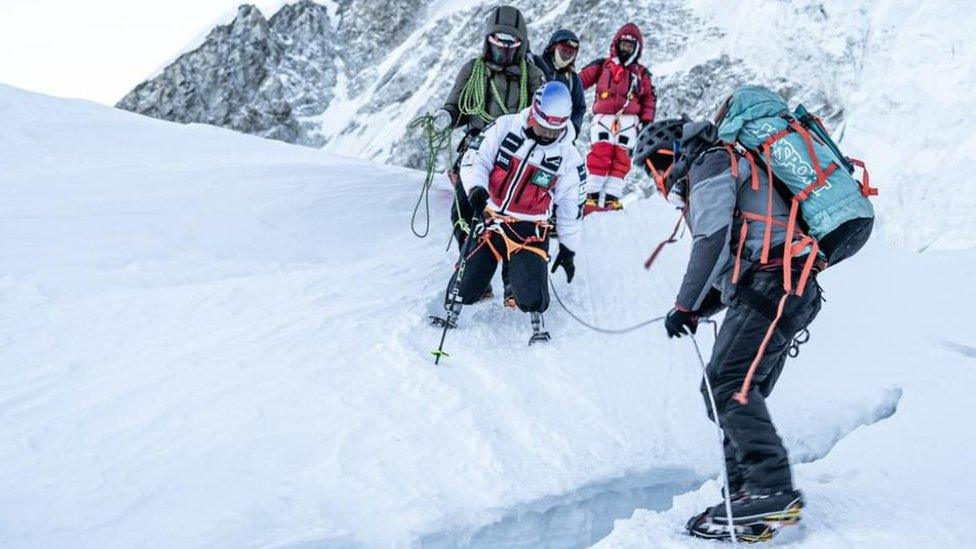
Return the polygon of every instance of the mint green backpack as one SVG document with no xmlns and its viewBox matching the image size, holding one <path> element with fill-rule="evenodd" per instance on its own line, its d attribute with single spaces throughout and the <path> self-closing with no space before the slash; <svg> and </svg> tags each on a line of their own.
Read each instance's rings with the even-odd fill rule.
<svg viewBox="0 0 976 549">
<path fill-rule="evenodd" d="M 863 162 L 844 156 L 828 134 L 819 118 L 809 112 L 800 104 L 792 114 L 786 103 L 777 93 L 759 86 L 745 86 L 735 91 L 726 104 L 718 129 L 719 138 L 727 144 L 735 165 L 735 153 L 746 156 L 752 167 L 753 178 L 758 178 L 757 169 L 765 169 L 770 182 L 770 193 L 774 187 L 790 203 L 791 212 L 787 225 L 787 243 L 784 247 L 784 285 L 788 293 L 792 290 L 791 264 L 794 257 L 809 254 L 796 292 L 801 294 L 807 278 L 817 259 L 833 265 L 855 254 L 867 241 L 873 229 L 874 210 L 868 198 L 878 193 L 869 184 L 869 177 Z M 769 260 L 771 228 L 774 222 L 771 212 L 744 212 L 753 220 L 765 217 L 767 231 L 760 262 L 765 263 Z M 860 181 L 854 178 L 855 167 L 862 169 Z M 758 181 L 754 179 L 753 188 L 759 190 Z"/>
</svg>

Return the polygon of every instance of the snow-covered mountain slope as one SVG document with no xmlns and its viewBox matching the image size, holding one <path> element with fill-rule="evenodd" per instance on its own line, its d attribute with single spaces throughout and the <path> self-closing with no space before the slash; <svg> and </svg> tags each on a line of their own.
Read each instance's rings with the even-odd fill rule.
<svg viewBox="0 0 976 549">
<path fill-rule="evenodd" d="M 416 115 L 439 107 L 463 61 L 481 52 L 485 16 L 496 3 L 477 0 L 427 3 L 410 0 L 387 2 L 384 10 L 374 10 L 372 1 L 346 0 L 327 6 L 308 0 L 289 3 L 268 18 L 252 5 L 244 5 L 203 40 L 119 101 L 121 108 L 168 120 L 209 123 L 295 143 L 320 146 L 335 152 L 418 167 L 422 155 L 419 137 L 410 133 L 408 123 Z M 842 67 L 826 86 L 805 86 L 791 78 L 808 74 L 785 63 L 786 71 L 771 70 L 763 48 L 785 35 L 786 28 L 777 28 L 753 49 L 730 48 L 716 21 L 723 21 L 727 13 L 699 15 L 701 9 L 684 0 L 655 0 L 651 2 L 571 0 L 556 3 L 514 2 L 527 15 L 537 52 L 557 28 L 571 27 L 582 37 L 580 65 L 607 54 L 611 36 L 627 20 L 639 24 L 647 38 L 644 59 L 658 76 L 662 115 L 699 114 L 714 108 L 728 88 L 755 79 L 778 87 L 790 96 L 800 94 L 829 118 L 837 118 L 844 110 L 837 95 L 854 76 Z M 812 14 L 810 35 L 819 37 L 828 26 L 843 43 L 822 46 L 819 40 L 797 41 L 795 48 L 806 57 L 842 66 L 853 64 L 864 39 L 862 26 L 838 27 L 832 22 L 848 15 L 848 11 L 815 13 L 818 1 L 780 8 L 777 16 Z"/>
<path fill-rule="evenodd" d="M 869 151 L 874 178 L 884 190 L 878 202 L 887 219 L 883 237 L 906 249 L 960 249 L 976 244 L 975 195 L 957 192 L 976 157 L 976 145 L 970 131 L 976 110 L 976 48 L 968 33 L 976 24 L 976 13 L 965 0 L 935 2 L 820 0 L 715 2 L 711 0 L 600 0 L 568 0 L 557 2 L 512 2 L 525 12 L 537 51 L 557 27 L 574 28 L 582 37 L 580 63 L 605 55 L 609 37 L 626 21 L 638 22 L 647 39 L 646 56 L 658 89 L 660 116 L 711 114 L 720 99 L 742 83 L 764 83 L 820 113 L 852 155 Z M 343 0 L 325 5 L 305 0 L 292 2 L 268 18 L 253 7 L 244 5 L 230 22 L 215 29 L 204 41 L 118 103 L 122 108 L 169 120 L 215 124 L 267 137 L 326 148 L 330 152 L 419 167 L 424 155 L 421 137 L 407 127 L 416 115 L 439 107 L 460 65 L 480 49 L 484 15 L 496 3 L 479 0 L 423 3 L 416 0 L 387 1 L 381 11 L 367 0 Z"/>
<path fill-rule="evenodd" d="M 0 545 L 9 547 L 583 547 L 597 541 L 639 507 L 666 513 L 640 513 L 609 539 L 638 546 L 688 543 L 673 533 L 692 506 L 715 496 L 714 483 L 696 488 L 717 475 L 717 448 L 698 393 L 699 367 L 689 341 L 666 341 L 659 325 L 622 337 L 600 336 L 579 326 L 554 304 L 547 317 L 555 342 L 527 349 L 528 320 L 494 302 L 464 309 L 462 328 L 448 335 L 449 361 L 435 368 L 428 354 L 439 334 L 426 325 L 425 315 L 435 311 L 454 258 L 445 252 L 449 193 L 434 195 L 434 238 L 418 241 L 406 228 L 420 174 L 197 125 L 180 126 L 82 102 L 50 98 L 0 86 L 0 313 Z M 971 251 L 910 254 L 893 251 L 879 240 L 862 256 L 821 277 L 829 300 L 802 355 L 791 363 L 771 404 L 796 461 L 802 486 L 811 494 L 811 544 L 885 548 L 893 538 L 912 546 L 966 546 L 967 502 L 976 482 L 964 468 L 976 455 L 965 415 L 976 345 L 966 314 L 976 259 Z M 588 217 L 574 285 L 557 276 L 553 284 L 571 307 L 594 322 L 617 327 L 656 316 L 669 309 L 687 251 L 687 240 L 667 251 L 650 274 L 640 268 L 644 257 L 670 229 L 676 213 L 654 199 L 617 214 Z"/>
</svg>

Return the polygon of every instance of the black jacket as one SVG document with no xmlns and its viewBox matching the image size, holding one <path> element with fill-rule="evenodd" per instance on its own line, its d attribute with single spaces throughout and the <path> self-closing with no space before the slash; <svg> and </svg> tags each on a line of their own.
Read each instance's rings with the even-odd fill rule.
<svg viewBox="0 0 976 549">
<path fill-rule="evenodd" d="M 547 81 L 559 81 L 565 84 L 571 92 L 573 106 L 571 121 L 578 137 L 580 131 L 587 106 L 582 82 L 573 64 L 561 70 L 556 69 L 553 58 L 553 49 L 556 43 L 564 41 L 572 41 L 579 42 L 577 35 L 570 30 L 559 30 L 553 34 L 542 55 L 533 55 L 534 63 L 544 74 Z"/>
<path fill-rule="evenodd" d="M 493 119 L 506 114 L 513 114 L 528 106 L 527 104 L 520 105 L 521 87 L 521 60 L 526 61 L 525 66 L 528 73 L 527 80 L 526 101 L 530 103 L 535 92 L 546 80 L 544 71 L 535 66 L 529 50 L 528 31 L 524 17 L 515 7 L 501 6 L 493 10 L 486 21 L 486 36 L 497 31 L 513 35 L 523 41 L 516 58 L 520 61 L 512 66 L 502 67 L 486 63 L 489 81 L 484 84 L 485 112 Z M 459 103 L 461 94 L 471 76 L 472 70 L 478 58 L 470 60 L 463 65 L 445 102 L 443 108 L 451 114 L 453 127 L 467 126 L 467 131 L 484 129 L 489 123 L 477 116 L 471 117 L 461 114 Z M 484 46 L 483 56 L 487 48 L 487 40 Z M 498 96 L 493 93 L 497 90 Z"/>
</svg>

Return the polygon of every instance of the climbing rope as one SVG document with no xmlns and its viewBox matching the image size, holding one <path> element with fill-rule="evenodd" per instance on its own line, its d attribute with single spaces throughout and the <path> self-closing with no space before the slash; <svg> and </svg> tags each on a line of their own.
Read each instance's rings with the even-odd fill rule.
<svg viewBox="0 0 976 549">
<path fill-rule="evenodd" d="M 625 328 L 608 328 L 597 326 L 582 319 L 565 305 L 555 287 L 551 286 L 554 295 L 561 308 L 572 318 L 580 324 L 592 330 L 600 333 L 617 335 L 629 333 L 663 320 L 667 317 L 665 316 L 656 317 Z M 683 211 L 672 233 L 666 241 L 661 242 L 655 250 L 651 257 L 645 264 L 645 268 L 649 269 L 651 265 L 664 247 L 668 244 L 676 242 L 681 237 L 677 235 L 684 219 Z M 705 322 L 711 322 L 706 319 Z"/>
<path fill-rule="evenodd" d="M 487 89 L 490 89 L 494 100 L 503 114 L 510 114 L 506 101 L 502 98 L 483 58 L 477 58 L 472 66 L 471 73 L 458 98 L 458 106 L 461 116 L 477 116 L 487 123 L 492 123 L 496 119 L 487 112 Z M 519 100 L 516 111 L 520 111 L 528 106 L 528 68 L 527 61 L 523 58 L 520 63 Z"/>
<path fill-rule="evenodd" d="M 451 148 L 451 139 L 453 128 L 448 128 L 444 130 L 437 130 L 434 115 L 426 113 L 411 121 L 407 128 L 413 129 L 418 127 L 422 129 L 426 146 L 425 157 L 425 177 L 420 194 L 413 210 L 411 221 L 411 229 L 414 235 L 420 238 L 424 238 L 429 234 L 430 226 L 430 215 L 429 192 L 437 172 L 437 159 L 441 152 Z M 422 204 L 424 205 L 425 213 L 425 226 L 422 233 L 417 230 L 416 226 L 418 213 Z"/>
<path fill-rule="evenodd" d="M 701 367 L 704 383 L 711 408 L 714 422 L 718 436 L 720 452 L 720 467 L 722 482 L 724 487 L 723 494 L 729 532 L 733 546 L 738 546 L 738 541 L 734 526 L 734 520 L 731 501 L 731 490 L 727 473 L 725 461 L 724 445 L 725 435 L 719 419 L 716 402 L 711 384 L 708 375 L 706 364 L 694 334 L 689 334 L 696 354 Z M 715 323 L 715 321 L 706 319 L 702 322 Z"/>
<path fill-rule="evenodd" d="M 738 540 L 734 528 L 734 519 L 731 506 L 731 490 L 725 466 L 724 447 L 724 431 L 720 423 L 718 416 L 716 401 L 707 372 L 707 367 L 696 339 L 695 334 L 689 334 L 702 371 L 703 378 L 718 436 L 721 457 L 720 464 L 721 477 L 724 488 L 723 495 L 730 535 L 734 546 L 738 546 Z M 572 318 L 585 327 L 598 332 L 608 334 L 622 334 L 637 330 L 648 325 L 664 320 L 665 316 L 658 317 L 627 328 L 613 329 L 598 327 L 581 319 L 564 304 L 555 286 L 551 286 L 553 294 L 561 308 Z M 717 321 L 702 318 L 701 323 L 712 324 L 717 337 Z"/>
<path fill-rule="evenodd" d="M 648 325 L 662 321 L 667 317 L 663 316 L 654 318 L 626 328 L 605 328 L 594 325 L 582 319 L 567 307 L 562 300 L 555 286 L 551 286 L 552 292 L 561 308 L 573 319 L 582 325 L 596 332 L 607 334 L 624 334 L 635 331 Z"/>
</svg>

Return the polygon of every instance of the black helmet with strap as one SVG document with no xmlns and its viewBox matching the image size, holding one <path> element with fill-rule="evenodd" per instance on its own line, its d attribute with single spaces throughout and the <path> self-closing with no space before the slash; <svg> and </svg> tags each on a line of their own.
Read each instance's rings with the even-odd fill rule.
<svg viewBox="0 0 976 549">
<path fill-rule="evenodd" d="M 663 120 L 651 123 L 644 127 L 638 136 L 633 155 L 633 163 L 640 166 L 654 181 L 659 191 L 666 197 L 671 188 L 667 184 L 668 176 L 673 168 L 675 151 L 682 138 L 682 127 L 691 120 L 686 115 L 680 118 Z"/>
<path fill-rule="evenodd" d="M 691 169 L 693 163 L 707 151 L 715 146 L 719 142 L 716 125 L 707 120 L 689 122 L 682 127 L 680 142 L 677 148 L 675 161 L 672 169 L 666 178 L 665 187 L 669 193 L 674 191 L 676 187 L 680 187 L 682 193 L 688 190 L 684 183 Z"/>
</svg>

